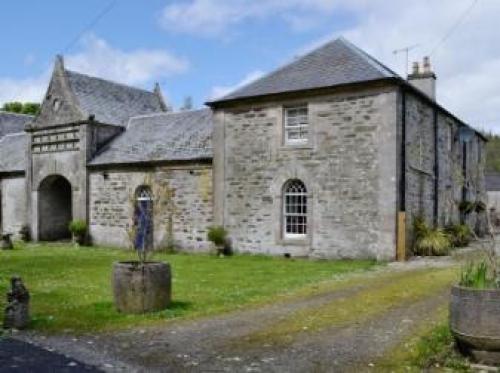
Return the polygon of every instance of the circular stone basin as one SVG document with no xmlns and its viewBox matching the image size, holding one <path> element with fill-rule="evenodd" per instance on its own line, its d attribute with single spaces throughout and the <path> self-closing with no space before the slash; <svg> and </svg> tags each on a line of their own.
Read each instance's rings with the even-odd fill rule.
<svg viewBox="0 0 500 373">
<path fill-rule="evenodd" d="M 450 325 L 452 333 L 457 340 L 460 348 L 478 361 L 488 364 L 500 364 L 500 289 L 476 289 L 457 286 L 453 286 L 451 292 L 450 317 Z"/>
<path fill-rule="evenodd" d="M 163 310 L 167 308 L 171 301 L 171 269 L 169 263 L 157 262 L 148 262 L 142 263 L 135 261 L 129 262 L 117 262 L 113 264 L 113 273 L 112 277 L 114 300 L 117 310 L 124 313 L 143 313 Z"/>
</svg>

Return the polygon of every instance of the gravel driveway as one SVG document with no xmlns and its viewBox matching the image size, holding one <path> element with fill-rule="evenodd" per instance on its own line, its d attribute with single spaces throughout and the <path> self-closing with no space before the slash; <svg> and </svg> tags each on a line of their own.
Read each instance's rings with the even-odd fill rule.
<svg viewBox="0 0 500 373">
<path fill-rule="evenodd" d="M 44 336 L 33 332 L 20 334 L 18 338 L 51 348 L 106 371 L 217 372 L 303 372 L 360 371 L 376 369 L 378 361 L 422 326 L 439 321 L 447 304 L 450 284 L 456 278 L 452 261 L 422 261 L 390 265 L 378 270 L 350 276 L 346 279 L 320 286 L 317 292 L 303 294 L 277 303 L 200 320 L 171 323 L 160 326 L 78 337 L 70 336 Z M 413 285 L 426 282 L 421 288 Z"/>
</svg>

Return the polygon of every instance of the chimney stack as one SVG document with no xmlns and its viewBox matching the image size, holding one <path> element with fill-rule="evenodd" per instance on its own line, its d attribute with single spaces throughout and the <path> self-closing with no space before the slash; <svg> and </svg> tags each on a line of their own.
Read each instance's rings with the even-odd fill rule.
<svg viewBox="0 0 500 373">
<path fill-rule="evenodd" d="M 408 77 L 408 82 L 425 94 L 431 98 L 432 100 L 436 100 L 436 76 L 432 70 L 429 56 L 426 56 L 423 58 L 422 69 L 421 69 L 418 62 L 413 63 L 412 73 Z"/>
</svg>

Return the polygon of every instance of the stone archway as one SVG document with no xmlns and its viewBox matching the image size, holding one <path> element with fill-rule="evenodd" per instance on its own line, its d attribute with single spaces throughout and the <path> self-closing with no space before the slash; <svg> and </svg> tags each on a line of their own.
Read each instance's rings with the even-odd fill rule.
<svg viewBox="0 0 500 373">
<path fill-rule="evenodd" d="M 66 239 L 71 237 L 68 226 L 72 219 L 72 188 L 70 182 L 64 177 L 57 175 L 53 175 L 44 179 L 40 184 L 38 191 L 38 206 L 39 228 L 38 236 L 40 240 L 51 241 Z"/>
</svg>

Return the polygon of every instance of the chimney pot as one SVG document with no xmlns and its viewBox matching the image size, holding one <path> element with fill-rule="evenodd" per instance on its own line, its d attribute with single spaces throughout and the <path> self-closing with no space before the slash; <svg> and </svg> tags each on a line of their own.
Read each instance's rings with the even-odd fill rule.
<svg viewBox="0 0 500 373">
<path fill-rule="evenodd" d="M 429 56 L 425 56 L 423 59 L 423 72 L 426 73 L 431 73 L 431 65 Z"/>
<path fill-rule="evenodd" d="M 413 62 L 412 69 L 412 74 L 414 75 L 418 75 L 420 70 L 419 63 L 417 62 Z"/>
</svg>

